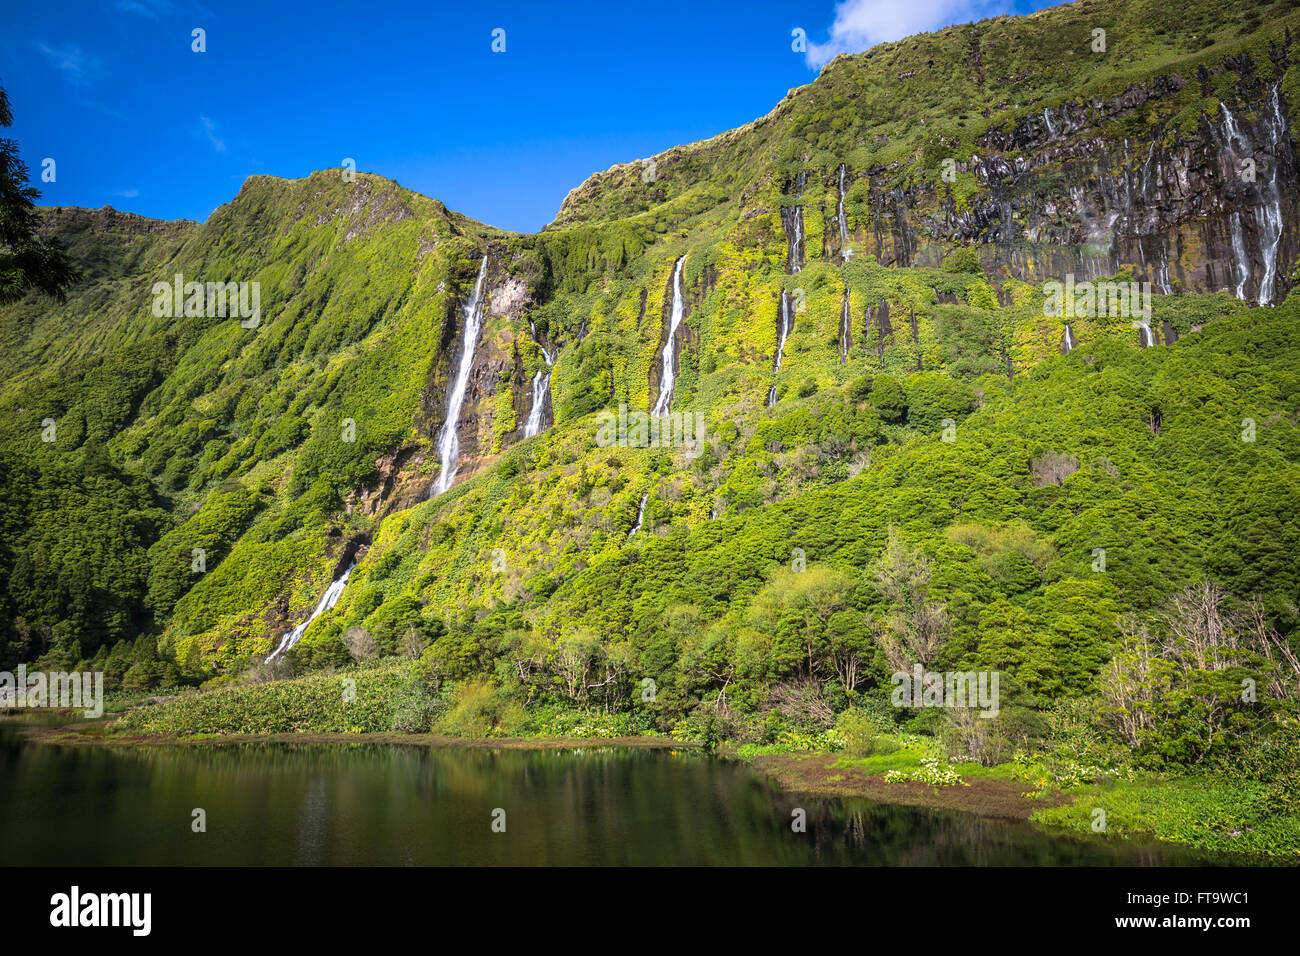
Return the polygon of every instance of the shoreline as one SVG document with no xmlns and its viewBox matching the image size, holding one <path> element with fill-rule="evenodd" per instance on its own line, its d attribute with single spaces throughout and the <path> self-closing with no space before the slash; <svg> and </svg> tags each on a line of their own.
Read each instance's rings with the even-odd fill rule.
<svg viewBox="0 0 1300 956">
<path fill-rule="evenodd" d="M 863 768 L 839 765 L 842 753 L 799 752 L 740 757 L 732 746 L 723 746 L 716 757 L 748 766 L 784 793 L 838 798 L 861 799 L 880 804 L 968 814 L 983 819 L 1022 822 L 1061 836 L 1088 837 L 1065 826 L 1032 819 L 1037 812 L 1070 804 L 1073 796 L 1058 791 L 1031 798 L 1025 795 L 1026 782 L 997 776 L 970 776 L 965 786 L 936 786 L 916 781 L 887 782 L 883 774 L 867 773 Z M 528 751 L 552 751 L 606 748 L 702 752 L 700 744 L 656 736 L 460 738 L 433 734 L 406 734 L 291 733 L 183 736 L 113 733 L 115 719 L 57 723 L 34 723 L 0 720 L 0 729 L 8 723 L 18 735 L 30 743 L 69 747 L 145 748 L 150 747 L 187 748 L 242 746 L 253 744 L 302 745 L 337 744 Z M 1162 839 L 1144 829 L 1101 839 L 1137 840 L 1166 846 L 1213 852 L 1178 840 Z M 1228 865 L 1278 865 L 1286 858 L 1260 858 L 1248 851 L 1220 850 L 1228 859 Z"/>
<path fill-rule="evenodd" d="M 811 753 L 760 754 L 745 762 L 774 781 L 782 790 L 815 795 L 866 799 L 878 803 L 964 812 L 992 819 L 1027 821 L 1038 810 L 1067 803 L 1069 799 L 1060 793 L 1032 799 L 1023 796 L 1025 782 L 993 777 L 971 777 L 965 786 L 935 786 L 917 781 L 887 782 L 883 775 L 869 774 L 859 768 L 835 766 L 842 754 Z"/>
<path fill-rule="evenodd" d="M 406 734 L 394 732 L 357 734 L 341 733 L 289 733 L 179 736 L 167 735 L 94 733 L 93 728 L 110 726 L 110 722 L 87 721 L 65 724 L 20 726 L 16 728 L 18 734 L 30 742 L 64 746 L 146 747 L 159 746 L 182 748 L 270 743 L 283 744 L 363 744 L 473 749 L 548 750 L 590 748 L 595 746 L 640 749 L 697 750 L 700 745 L 664 737 L 642 736 L 600 737 L 535 737 L 467 738 L 428 734 Z"/>
<path fill-rule="evenodd" d="M 869 774 L 858 768 L 835 767 L 840 754 L 814 753 L 767 754 L 743 759 L 730 747 L 720 748 L 717 757 L 750 766 L 784 792 L 824 796 L 857 798 L 885 804 L 964 812 L 992 819 L 1028 821 L 1034 811 L 1067 802 L 1059 793 L 1045 800 L 1023 797 L 1024 783 L 1004 779 L 979 777 L 970 779 L 967 786 L 937 787 L 918 782 L 886 782 L 883 775 Z M 604 747 L 634 749 L 700 751 L 700 744 L 656 736 L 463 738 L 431 734 L 407 734 L 289 733 L 185 736 L 113 733 L 115 721 L 110 719 L 50 724 L 16 725 L 17 733 L 32 743 L 76 747 L 160 747 L 183 748 L 236 746 L 262 743 L 323 745 L 334 744 L 551 751 Z"/>
</svg>

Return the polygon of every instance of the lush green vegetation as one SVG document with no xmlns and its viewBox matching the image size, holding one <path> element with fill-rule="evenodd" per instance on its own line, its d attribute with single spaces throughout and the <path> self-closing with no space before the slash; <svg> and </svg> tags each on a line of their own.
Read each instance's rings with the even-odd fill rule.
<svg viewBox="0 0 1300 956">
<path fill-rule="evenodd" d="M 1155 296 L 1152 326 L 1176 331 L 1178 343 L 1142 350 L 1128 317 L 1079 317 L 1070 355 L 1037 287 L 984 269 L 970 248 L 909 269 L 857 255 L 845 264 L 823 242 L 838 163 L 920 182 L 935 157 L 1060 97 L 1115 93 L 1141 77 L 1208 70 L 1144 121 L 1164 131 L 1209 111 L 1252 70 L 1283 74 L 1287 103 L 1300 105 L 1294 73 L 1267 48 L 1298 16 L 1260 18 L 1203 1 L 1186 10 L 1135 0 L 1091 3 L 980 25 L 982 77 L 970 71 L 970 31 L 957 27 L 842 60 L 751 127 L 666 154 L 649 184 L 631 167 L 595 177 L 570 197 L 555 224 L 538 236 L 505 235 L 379 178 L 323 172 L 295 182 L 256 176 L 206 223 L 155 223 L 105 210 L 46 213 L 84 275 L 62 304 L 31 295 L 0 312 L 0 663 L 104 669 L 109 690 L 130 696 L 187 687 L 176 699 L 129 713 L 123 729 L 155 733 L 402 732 L 469 736 L 670 734 L 715 748 L 839 750 L 863 767 L 938 781 L 998 772 L 1116 795 L 1114 826 L 1191 840 L 1178 794 L 1215 803 L 1224 773 L 1279 823 L 1253 827 L 1250 845 L 1294 850 L 1300 586 L 1299 296 L 1274 309 L 1249 309 L 1227 294 Z M 688 332 L 672 407 L 701 413 L 709 427 L 703 449 L 603 446 L 597 439 L 601 410 L 652 405 L 673 264 L 683 253 Z M 476 450 L 460 485 L 429 501 L 461 308 L 486 252 L 491 300 L 462 439 Z M 919 663 L 932 670 L 998 672 L 1000 713 L 890 706 L 891 675 Z M 151 286 L 179 274 L 198 280 L 260 282 L 262 320 L 153 314 Z M 789 276 L 779 208 L 795 169 L 813 169 L 804 198 L 808 266 Z M 341 598 L 287 655 L 264 660 L 350 557 L 360 557 Z M 533 333 L 559 351 L 551 380 L 554 426 L 523 440 L 532 377 L 545 363 Z M 1116 54 L 1084 62 L 1070 45 L 1082 25 L 1108 27 Z M 866 238 L 877 211 L 862 179 L 846 202 L 854 241 Z M 779 374 L 773 372 L 782 291 L 799 303 Z M 1091 791 L 1045 815 L 1076 826 Z M 848 293 L 852 345 L 841 363 L 838 322 Z"/>
</svg>

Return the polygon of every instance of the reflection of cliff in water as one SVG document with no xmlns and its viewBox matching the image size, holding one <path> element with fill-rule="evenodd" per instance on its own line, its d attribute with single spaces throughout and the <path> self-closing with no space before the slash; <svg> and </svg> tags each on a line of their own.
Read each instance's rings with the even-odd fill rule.
<svg viewBox="0 0 1300 956">
<path fill-rule="evenodd" d="M 93 865 L 852 865 L 1186 864 L 1206 861 L 1204 855 L 1171 846 L 1070 838 L 1021 823 L 929 810 L 787 793 L 745 765 L 679 752 L 594 747 L 555 751 L 467 749 L 375 744 L 258 744 L 172 748 L 50 747 L 23 741 L 0 721 L 0 772 L 8 785 L 0 790 L 0 864 Z M 210 820 L 224 821 L 196 841 L 187 827 L 158 827 L 158 819 L 187 819 L 194 806 L 204 806 Z M 505 808 L 508 840 L 489 827 L 495 808 Z M 806 811 L 807 832 L 792 831 L 793 809 Z M 95 780 L 96 786 L 67 788 L 67 780 Z"/>
</svg>

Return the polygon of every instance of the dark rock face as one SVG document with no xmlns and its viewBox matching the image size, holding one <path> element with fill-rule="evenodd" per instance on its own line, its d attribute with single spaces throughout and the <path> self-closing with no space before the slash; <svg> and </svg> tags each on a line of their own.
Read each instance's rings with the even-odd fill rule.
<svg viewBox="0 0 1300 956">
<path fill-rule="evenodd" d="M 424 458 L 418 445 L 407 445 L 375 460 L 375 474 L 367 485 L 350 493 L 345 499 L 344 510 L 349 514 L 356 512 L 369 516 L 389 513 L 413 506 L 423 499 L 427 493 L 427 481 L 420 481 L 416 473 Z M 335 571 L 334 578 L 345 568 L 347 561 Z"/>
<path fill-rule="evenodd" d="M 877 322 L 878 335 L 877 348 L 878 355 L 883 356 L 886 345 L 886 339 L 890 340 L 889 344 L 893 345 L 893 331 L 890 319 L 890 307 L 887 300 L 881 299 Z"/>
<path fill-rule="evenodd" d="M 506 437 L 513 443 L 524 436 L 524 424 L 527 420 L 531 410 L 532 400 L 531 383 L 524 374 L 523 366 L 518 347 L 518 341 L 514 341 L 511 348 L 511 357 L 508 367 L 502 370 L 502 378 L 509 381 L 511 390 L 511 400 L 516 426 Z"/>
<path fill-rule="evenodd" d="M 894 344 L 893 328 L 890 318 L 890 305 L 886 299 L 881 299 L 878 308 L 874 309 L 868 305 L 865 310 L 864 339 L 869 339 L 874 324 L 876 333 L 875 350 L 878 355 L 883 356 L 886 346 Z"/>
<path fill-rule="evenodd" d="M 511 317 L 522 313 L 529 303 L 526 297 L 521 297 L 513 279 L 503 274 L 496 255 L 489 251 L 483 298 L 479 304 L 480 328 L 476 339 L 463 402 L 455 424 L 459 447 L 457 481 L 461 481 L 478 471 L 493 452 L 492 425 L 492 405 L 498 386 L 513 375 L 514 362 L 492 334 L 490 320 L 493 315 Z M 418 429 L 435 447 L 447 419 L 450 388 L 465 348 L 465 305 L 470 301 L 476 278 L 464 277 L 462 295 L 447 300 L 442 335 L 427 375 L 416 423 Z"/>
<path fill-rule="evenodd" d="M 803 205 L 788 205 L 781 208 L 782 223 L 787 242 L 787 272 L 792 274 L 800 272 L 805 263 Z M 806 172 L 800 172 L 791 183 L 786 186 L 795 203 L 802 198 L 806 185 Z"/>
<path fill-rule="evenodd" d="M 1239 74 L 1235 97 L 1189 131 L 1157 125 L 1139 141 L 1123 134 L 1125 122 L 1154 109 L 1186 84 L 1179 76 L 1161 76 L 1112 98 L 1061 104 L 985 133 L 968 161 L 955 164 L 958 172 L 973 175 L 981 188 L 960 208 L 949 190 L 926 183 L 896 186 L 899 170 L 881 167 L 867 171 L 872 218 L 867 226 L 877 259 L 885 265 L 938 265 L 953 242 L 977 245 L 984 271 L 1036 283 L 1073 274 L 1081 281 L 1133 267 L 1134 278 L 1160 293 L 1229 291 L 1242 300 L 1270 306 L 1281 300 L 1290 286 L 1289 267 L 1300 250 L 1300 175 L 1291 121 L 1277 83 L 1256 80 L 1249 62 L 1233 62 Z"/>
</svg>

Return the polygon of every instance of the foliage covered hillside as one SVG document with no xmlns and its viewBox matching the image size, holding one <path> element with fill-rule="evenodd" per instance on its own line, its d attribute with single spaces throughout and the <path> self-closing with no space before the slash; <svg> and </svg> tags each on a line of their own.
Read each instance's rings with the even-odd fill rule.
<svg viewBox="0 0 1300 956">
<path fill-rule="evenodd" d="M 87 275 L 62 305 L 31 297 L 6 311 L 2 359 L 6 384 L 0 403 L 6 560 L 1 563 L 7 660 L 35 657 L 53 647 L 92 653 L 120 640 L 161 633 L 194 580 L 191 551 L 203 548 L 209 566 L 221 563 L 240 539 L 261 578 L 259 590 L 213 598 L 194 614 L 217 615 L 237 597 L 236 617 L 263 613 L 278 598 L 306 588 L 296 604 L 311 600 L 312 582 L 303 580 L 326 540 L 324 525 L 373 472 L 375 458 L 408 441 L 437 411 L 424 409 L 425 392 L 445 379 L 448 356 L 436 347 L 473 271 L 479 226 L 391 183 L 364 176 L 345 193 L 337 175 L 318 174 L 297 184 L 257 177 L 204 225 L 158 223 L 108 211 L 60 211 L 50 217 Z M 197 281 L 260 282 L 260 323 L 249 329 L 238 317 L 155 316 L 153 282 L 171 283 L 176 273 Z M 361 423 L 354 442 L 337 441 L 344 417 Z"/>
<path fill-rule="evenodd" d="M 862 54 L 837 57 L 810 86 L 793 90 L 770 114 L 745 127 L 596 174 L 569 194 L 551 230 L 594 221 L 642 222 L 663 236 L 694 225 L 701 210 L 725 207 L 730 218 L 745 222 L 747 235 L 781 242 L 781 207 L 804 206 L 809 260 L 838 261 L 842 245 L 837 218 L 842 187 L 848 246 L 885 264 L 937 264 L 953 242 L 973 243 L 986 267 L 1038 283 L 1065 270 L 1106 274 L 1129 263 L 1162 291 L 1217 291 L 1232 279 L 1231 219 L 1241 208 L 1243 190 L 1222 162 L 1224 105 L 1246 138 L 1270 137 L 1250 124 L 1270 112 L 1270 88 L 1277 85 L 1285 117 L 1300 110 L 1300 80 L 1288 68 L 1292 38 L 1300 33 L 1300 11 L 1284 0 L 1241 4 L 1163 3 L 1158 0 L 1078 0 L 1024 17 L 998 17 L 874 47 Z M 1251 151 L 1270 170 L 1278 163 L 1288 215 L 1296 217 L 1295 150 L 1279 140 Z M 1295 256 L 1296 234 L 1287 229 L 1285 256 Z"/>
<path fill-rule="evenodd" d="M 405 729 L 504 730 L 548 710 L 598 711 L 649 729 L 775 737 L 784 729 L 819 733 L 846 713 L 888 712 L 889 673 L 913 665 L 1000 671 L 1004 713 L 971 727 L 939 708 L 914 715 L 915 728 L 957 732 L 961 752 L 989 761 L 1047 735 L 1046 713 L 1062 701 L 1087 701 L 1097 738 L 1176 765 L 1232 761 L 1294 716 L 1297 606 L 1297 296 L 1270 310 L 1243 304 L 1271 264 L 1246 257 L 1249 286 L 1153 296 L 1149 333 L 1128 314 L 1046 315 L 1042 289 L 985 249 L 930 230 L 928 254 L 899 256 L 897 225 L 881 225 L 879 202 L 918 221 L 989 199 L 975 178 L 946 183 L 931 168 L 949 150 L 965 163 L 980 138 L 1071 97 L 1109 97 L 1136 81 L 1171 96 L 1111 118 L 1151 141 L 1183 124 L 1205 135 L 1212 118 L 1279 88 L 1278 111 L 1295 112 L 1288 20 L 1200 1 L 1183 7 L 1119 0 L 954 28 L 839 60 L 758 124 L 659 157 L 654 176 L 621 167 L 580 186 L 541 235 L 503 234 L 378 177 L 326 171 L 295 182 L 256 176 L 205 224 L 153 222 L 108 211 L 54 210 L 48 220 L 86 275 L 63 306 L 33 296 L 0 312 L 0 619 L 2 663 L 93 664 L 129 690 L 286 677 L 391 655 L 419 659 L 407 706 L 366 710 Z M 665 386 L 664 346 L 677 356 L 672 411 L 698 413 L 708 428 L 701 448 L 609 447 L 599 440 L 603 412 L 650 409 Z M 178 275 L 201 282 L 259 282 L 260 318 L 155 315 L 151 288 Z M 438 496 L 439 444 L 480 266 L 484 273 L 483 332 L 471 353 L 456 486 Z M 286 654 L 265 658 L 355 561 L 342 595 Z M 1110 31 L 1113 56 L 1086 59 L 1077 33 L 1096 20 Z M 1272 246 L 1285 290 L 1294 274 L 1294 224 Z M 1224 188 L 1215 180 L 1196 228 L 1218 234 Z M 240 728 L 237 702 L 262 698 L 246 688 L 204 706 Z M 1197 276 L 1216 275 L 1212 243 L 1177 260 Z M 674 266 L 682 257 L 683 325 L 670 337 Z M 1142 280 L 1150 262 L 1103 261 L 1114 281 Z M 848 167 L 844 241 L 835 214 L 838 168 Z M 1273 158 L 1280 177 L 1295 149 L 1283 122 Z M 1164 198 L 1137 197 L 1129 211 L 1158 217 Z M 1068 196 L 1078 185 L 1062 165 L 1053 189 Z M 1036 244 L 1048 250 L 1074 241 L 1045 231 Z M 1258 700 L 1239 699 L 1244 678 L 1259 683 Z M 1269 208 L 1289 209 L 1290 179 Z"/>
<path fill-rule="evenodd" d="M 305 641 L 302 659 L 343 663 L 339 638 L 350 627 L 363 627 L 394 653 L 412 625 L 431 643 L 424 656 L 444 679 L 462 681 L 492 675 L 504 697 L 637 709 L 640 680 L 650 676 L 658 686 L 656 713 L 677 718 L 699 702 L 762 713 L 774 685 L 811 683 L 822 693 L 881 693 L 893 664 L 881 636 L 918 595 L 947 609 L 943 647 L 926 662 L 941 667 L 1002 669 L 1013 701 L 1042 709 L 1061 693 L 1086 694 L 1116 646 L 1125 614 L 1154 615 L 1187 583 L 1211 579 L 1242 599 L 1258 594 L 1269 617 L 1292 631 L 1300 579 L 1290 558 L 1300 546 L 1297 509 L 1297 302 L 1273 311 L 1239 310 L 1170 347 L 1143 351 L 1109 338 L 1047 363 L 1013 383 L 991 375 L 970 386 L 920 372 L 899 379 L 885 374 L 787 402 L 742 424 L 727 423 L 695 462 L 667 451 L 597 448 L 590 419 L 522 446 L 462 490 L 387 519 L 329 623 L 320 623 Z M 880 585 L 881 562 L 909 557 L 927 566 L 907 601 Z M 649 495 L 644 529 L 629 538 L 641 495 Z M 953 441 L 944 441 L 940 416 L 957 419 Z M 1243 420 L 1256 422 L 1253 440 L 1243 440 Z"/>
</svg>

